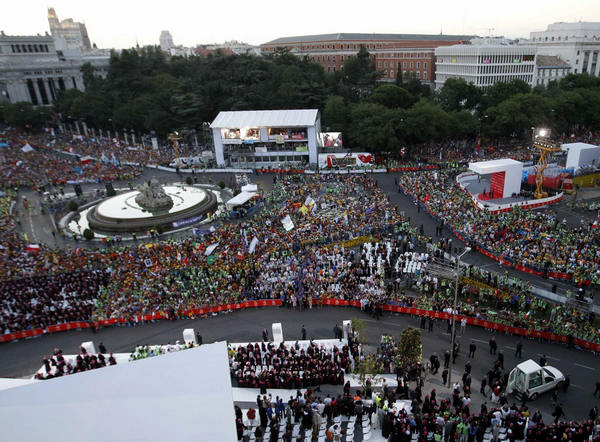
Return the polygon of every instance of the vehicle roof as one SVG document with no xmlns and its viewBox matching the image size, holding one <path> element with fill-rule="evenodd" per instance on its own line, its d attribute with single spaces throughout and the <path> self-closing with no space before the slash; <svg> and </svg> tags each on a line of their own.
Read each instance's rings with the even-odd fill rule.
<svg viewBox="0 0 600 442">
<path fill-rule="evenodd" d="M 531 373 L 540 370 L 542 367 L 534 361 L 531 359 L 528 360 L 523 362 L 517 365 L 517 368 L 522 371 L 526 373 Z"/>
</svg>

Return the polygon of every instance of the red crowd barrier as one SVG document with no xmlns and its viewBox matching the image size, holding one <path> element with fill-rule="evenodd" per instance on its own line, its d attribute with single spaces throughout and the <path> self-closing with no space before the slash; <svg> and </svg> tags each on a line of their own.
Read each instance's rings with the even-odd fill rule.
<svg viewBox="0 0 600 442">
<path fill-rule="evenodd" d="M 568 343 L 568 336 L 547 332 L 510 326 L 486 320 L 460 315 L 456 315 L 456 319 L 459 323 L 464 318 L 467 324 L 521 336 L 549 340 L 564 343 Z M 88 322 L 80 321 L 49 326 L 45 329 L 35 329 L 0 335 L 0 343 L 23 339 L 44 334 L 92 327 Z M 241 303 L 223 305 L 193 309 L 181 312 L 186 315 L 192 314 L 201 315 L 216 312 L 260 307 L 281 306 L 282 302 L 278 299 L 266 299 L 268 300 L 245 301 Z M 387 311 L 418 316 L 426 316 L 446 320 L 453 316 L 444 312 L 425 310 L 411 307 L 383 304 L 382 309 Z M 333 299 L 313 300 L 314 305 L 345 306 L 360 307 L 360 301 L 356 300 Z M 600 343 L 595 343 L 576 338 L 572 341 L 577 346 L 594 351 L 600 352 Z M 155 313 L 135 317 L 139 320 L 151 321 L 166 318 L 165 313 Z M 128 322 L 122 318 L 113 318 L 99 321 L 95 325 L 109 325 Z"/>
<path fill-rule="evenodd" d="M 258 174 L 263 173 L 283 173 L 298 174 L 302 174 L 306 171 L 303 169 L 256 169 L 256 173 Z"/>
</svg>

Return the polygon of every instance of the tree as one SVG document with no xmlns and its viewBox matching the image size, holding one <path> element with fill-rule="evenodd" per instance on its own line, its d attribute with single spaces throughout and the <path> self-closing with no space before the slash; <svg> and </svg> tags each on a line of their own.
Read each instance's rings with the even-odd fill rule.
<svg viewBox="0 0 600 442">
<path fill-rule="evenodd" d="M 406 134 L 407 140 L 412 143 L 419 143 L 444 139 L 451 133 L 451 120 L 449 114 L 443 110 L 439 104 L 426 99 L 421 99 L 406 112 L 405 120 Z"/>
<path fill-rule="evenodd" d="M 327 99 L 323 113 L 323 126 L 331 131 L 344 131 L 348 120 L 348 109 L 342 97 L 335 95 L 330 95 Z"/>
<path fill-rule="evenodd" d="M 362 44 L 357 55 L 348 57 L 344 64 L 342 71 L 343 75 L 343 83 L 349 85 L 357 98 L 364 98 L 370 95 L 377 81 L 381 76 L 381 72 L 376 70 L 375 64 L 371 58 L 369 52 Z"/>
<path fill-rule="evenodd" d="M 420 329 L 408 327 L 402 331 L 398 347 L 398 351 L 395 360 L 395 365 L 407 371 L 410 368 L 422 360 L 422 350 L 421 333 Z"/>
<path fill-rule="evenodd" d="M 407 108 L 412 104 L 413 98 L 407 90 L 395 84 L 387 84 L 379 86 L 375 89 L 370 99 L 374 102 L 390 108 Z"/>
<path fill-rule="evenodd" d="M 357 318 L 352 318 L 351 322 L 352 330 L 358 340 L 360 344 L 366 344 L 367 342 L 366 326 L 365 322 L 361 319 Z"/>
<path fill-rule="evenodd" d="M 352 147 L 361 148 L 369 151 L 380 152 L 389 152 L 398 149 L 401 144 L 402 139 L 401 120 L 402 119 L 400 111 L 387 108 L 379 104 L 363 101 L 351 107 L 347 137 Z"/>
<path fill-rule="evenodd" d="M 497 82 L 486 91 L 485 98 L 486 106 L 489 107 L 497 106 L 502 102 L 518 94 L 522 94 L 529 93 L 531 88 L 527 83 L 522 80 L 515 80 L 508 82 Z"/>
<path fill-rule="evenodd" d="M 509 137 L 526 137 L 530 136 L 531 127 L 536 127 L 542 125 L 548 126 L 552 122 L 550 101 L 548 98 L 532 93 L 518 94 L 508 99 L 503 101 L 497 106 L 488 109 L 487 113 L 488 117 L 488 124 L 481 129 L 489 136 L 506 138 Z"/>
<path fill-rule="evenodd" d="M 16 102 L 18 103 L 4 105 L 3 115 L 6 121 L 12 126 L 22 129 L 40 129 L 51 118 L 52 114 L 51 110 L 49 108 L 40 106 L 34 107 L 31 103 L 23 102 Z"/>
<path fill-rule="evenodd" d="M 467 83 L 464 79 L 448 78 L 445 82 L 438 95 L 439 100 L 445 111 L 459 111 L 465 109 L 475 109 L 480 105 L 482 97 L 482 90 L 472 83 Z"/>
<path fill-rule="evenodd" d="M 354 372 L 358 375 L 361 386 L 364 391 L 367 387 L 367 382 L 376 383 L 380 377 L 379 375 L 383 372 L 381 365 L 377 363 L 376 356 L 372 354 L 364 357 L 361 361 L 355 361 L 355 367 Z"/>
</svg>

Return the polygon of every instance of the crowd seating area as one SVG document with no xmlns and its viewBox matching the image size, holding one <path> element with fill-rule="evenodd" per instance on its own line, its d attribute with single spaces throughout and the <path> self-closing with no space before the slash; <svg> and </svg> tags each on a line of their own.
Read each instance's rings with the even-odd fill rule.
<svg viewBox="0 0 600 442">
<path fill-rule="evenodd" d="M 344 385 L 344 373 L 350 369 L 354 359 L 358 357 L 358 343 L 352 339 L 347 343 L 340 342 L 340 349 L 337 345 L 327 346 L 309 341 L 307 345 L 301 347 L 299 341 L 294 344 L 282 342 L 278 345 L 273 343 L 250 343 L 246 345 L 230 346 L 230 363 L 232 374 L 240 387 L 247 387 L 264 389 L 269 388 L 299 389 L 313 387 L 323 384 Z"/>
<path fill-rule="evenodd" d="M 96 355 L 88 353 L 84 347 L 81 346 L 80 353 L 75 356 L 70 358 L 63 356 L 63 352 L 59 349 L 55 349 L 52 356 L 46 356 L 42 359 L 43 367 L 35 374 L 34 379 L 39 380 L 45 380 L 59 377 L 78 373 L 117 364 L 117 360 L 113 355 L 113 353 L 109 353 L 108 357 L 103 354 L 107 351 L 97 353 Z"/>
</svg>

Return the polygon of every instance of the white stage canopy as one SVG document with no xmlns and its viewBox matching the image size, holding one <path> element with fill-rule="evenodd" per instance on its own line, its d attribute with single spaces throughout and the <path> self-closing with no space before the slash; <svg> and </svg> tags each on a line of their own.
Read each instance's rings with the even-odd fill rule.
<svg viewBox="0 0 600 442">
<path fill-rule="evenodd" d="M 226 344 L 220 342 L 146 359 L 126 364 L 107 367 L 0 391 L 0 422 L 3 440 L 18 441 L 44 440 L 79 441 L 163 441 L 167 440 L 188 441 L 237 441 L 235 418 Z"/>
<path fill-rule="evenodd" d="M 250 192 L 242 191 L 237 195 L 228 201 L 227 201 L 226 205 L 228 209 L 229 210 L 234 209 L 233 208 L 244 204 L 250 200 L 250 199 L 256 195 L 256 193 L 254 192 Z"/>
<path fill-rule="evenodd" d="M 318 109 L 294 109 L 292 110 L 276 110 L 244 111 L 221 111 L 211 124 L 210 128 L 232 128 L 255 127 L 303 127 L 314 126 L 317 120 L 318 114 Z"/>
<path fill-rule="evenodd" d="M 520 194 L 522 177 L 523 163 L 512 159 L 499 159 L 487 161 L 469 163 L 469 170 L 481 175 L 492 174 L 490 189 L 497 198 L 505 198 L 510 197 L 514 194 Z"/>
<path fill-rule="evenodd" d="M 566 168 L 572 168 L 576 171 L 581 168 L 591 166 L 593 165 L 598 166 L 600 165 L 600 148 L 599 146 L 578 142 L 576 143 L 572 143 L 562 144 L 561 148 L 563 151 L 567 151 Z"/>
</svg>

